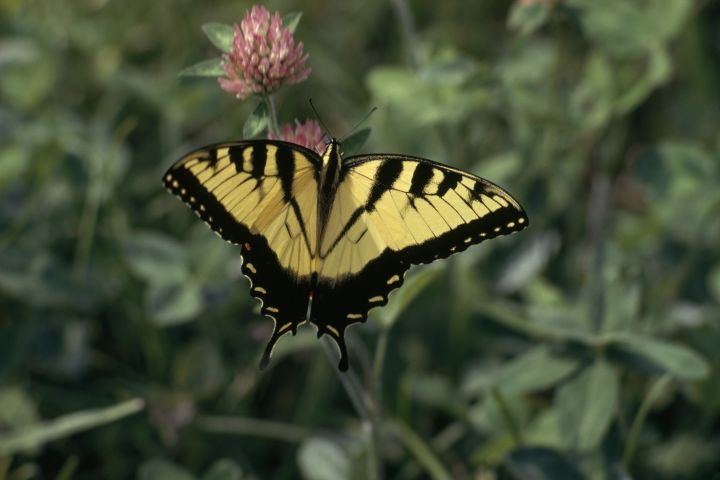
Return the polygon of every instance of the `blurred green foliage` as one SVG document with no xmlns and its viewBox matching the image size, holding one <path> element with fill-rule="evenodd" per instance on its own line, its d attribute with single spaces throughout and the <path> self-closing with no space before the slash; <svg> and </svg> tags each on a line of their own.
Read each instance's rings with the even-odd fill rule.
<svg viewBox="0 0 720 480">
<path fill-rule="evenodd" d="M 380 470 L 385 478 L 653 479 L 708 478 L 720 471 L 720 141 L 720 4 L 708 0 L 600 0 L 272 2 L 267 7 L 292 16 L 314 72 L 307 81 L 277 93 L 281 121 L 311 117 L 307 98 L 312 97 L 335 132 L 343 132 L 376 104 L 366 151 L 390 151 L 418 155 L 472 170 L 508 188 L 527 208 L 532 227 L 521 234 L 487 243 L 433 266 L 416 269 L 388 306 L 349 336 L 356 377 L 338 377 L 309 328 L 280 343 L 267 372 L 255 367 L 272 323 L 260 317 L 239 269 L 239 256 L 161 188 L 160 175 L 180 154 L 200 145 L 258 134 L 266 125 L 246 123 L 258 101 L 238 102 L 213 80 L 177 77 L 185 67 L 210 59 L 198 72 L 217 74 L 217 50 L 201 31 L 202 24 L 239 22 L 250 3 L 221 1 L 5 0 L 0 9 L 0 479 L 235 479 L 264 478 L 349 479 L 373 477 Z M 342 386 L 368 394 L 367 405 L 351 401 Z M 363 130 L 349 147 L 357 149 L 368 132 Z"/>
</svg>

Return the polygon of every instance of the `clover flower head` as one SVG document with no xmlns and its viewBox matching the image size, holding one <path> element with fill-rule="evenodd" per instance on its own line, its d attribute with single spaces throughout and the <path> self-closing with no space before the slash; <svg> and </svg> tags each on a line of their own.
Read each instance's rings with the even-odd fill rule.
<svg viewBox="0 0 720 480">
<path fill-rule="evenodd" d="M 272 17 L 269 11 L 263 6 L 254 5 L 250 12 L 246 12 L 240 25 L 234 24 L 235 32 L 231 52 L 223 55 L 223 67 L 226 76 L 218 79 L 221 88 L 236 95 L 240 99 L 244 99 L 253 94 L 261 95 L 274 92 L 284 85 L 296 84 L 306 79 L 312 70 L 305 65 L 309 55 L 303 53 L 303 42 L 295 43 L 293 35 L 283 24 L 278 11 Z"/>
<path fill-rule="evenodd" d="M 269 134 L 269 139 L 282 140 L 301 145 L 322 154 L 326 145 L 326 138 L 319 124 L 316 120 L 309 119 L 302 123 L 295 118 L 295 129 L 288 123 L 284 124 L 279 135 Z"/>
</svg>

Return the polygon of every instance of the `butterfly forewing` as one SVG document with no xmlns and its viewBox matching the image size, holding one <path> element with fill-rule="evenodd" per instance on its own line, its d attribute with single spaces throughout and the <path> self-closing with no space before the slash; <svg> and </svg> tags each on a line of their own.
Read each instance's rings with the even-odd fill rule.
<svg viewBox="0 0 720 480">
<path fill-rule="evenodd" d="M 250 141 L 209 146 L 190 153 L 174 164 L 164 176 L 164 185 L 187 204 L 216 232 L 225 240 L 241 245 L 243 260 L 242 272 L 251 280 L 251 294 L 263 302 L 262 313 L 275 319 L 275 330 L 263 357 L 263 365 L 267 362 L 274 343 L 283 334 L 293 330 L 306 319 L 317 247 L 317 177 L 321 159 L 314 152 L 293 144 L 269 141 Z"/>
</svg>

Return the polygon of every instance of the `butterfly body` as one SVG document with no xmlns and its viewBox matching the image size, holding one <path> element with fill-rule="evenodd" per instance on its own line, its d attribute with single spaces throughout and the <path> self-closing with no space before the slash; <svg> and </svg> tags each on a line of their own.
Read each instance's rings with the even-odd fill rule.
<svg viewBox="0 0 720 480">
<path fill-rule="evenodd" d="M 171 166 L 164 178 L 165 186 L 189 205 L 216 233 L 226 240 L 242 246 L 243 272 L 251 281 L 251 294 L 263 302 L 261 312 L 275 320 L 275 327 L 261 360 L 261 368 L 267 364 L 276 341 L 287 332 L 295 333 L 298 325 L 308 320 L 318 327 L 318 336 L 328 334 L 336 341 L 341 353 L 339 368 L 344 371 L 348 365 L 344 334 L 348 325 L 366 320 L 369 309 L 386 304 L 390 292 L 402 285 L 404 273 L 413 264 L 427 263 L 457 253 L 480 241 L 523 229 L 529 222 L 518 202 L 498 186 L 466 172 L 417 157 L 382 154 L 362 155 L 343 159 L 339 142 L 331 140 L 322 156 L 304 147 L 280 141 L 253 140 L 208 146 L 190 153 Z"/>
</svg>

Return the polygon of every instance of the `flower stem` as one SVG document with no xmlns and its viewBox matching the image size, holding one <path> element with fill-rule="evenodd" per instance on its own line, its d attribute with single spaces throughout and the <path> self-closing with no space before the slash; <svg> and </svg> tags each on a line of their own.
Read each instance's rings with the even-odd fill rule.
<svg viewBox="0 0 720 480">
<path fill-rule="evenodd" d="M 269 129 L 272 134 L 276 136 L 280 136 L 280 132 L 276 108 L 273 96 L 271 94 L 267 94 L 262 97 L 264 102 L 265 102 L 270 120 L 269 125 Z"/>
<path fill-rule="evenodd" d="M 382 328 L 379 335 L 373 362 L 373 382 L 371 392 L 372 403 L 371 416 L 371 430 L 372 442 L 371 446 L 375 449 L 374 455 L 369 456 L 368 461 L 370 462 L 374 459 L 374 464 L 370 463 L 369 470 L 377 479 L 382 478 L 383 467 L 382 456 L 380 449 L 382 442 L 382 431 L 383 427 L 382 410 L 382 379 L 385 356 L 387 350 L 388 328 Z"/>
<path fill-rule="evenodd" d="M 590 207 L 588 213 L 588 225 L 591 239 L 592 253 L 590 282 L 589 313 L 593 328 L 597 332 L 601 331 L 605 312 L 605 288 L 603 274 L 603 267 L 605 260 L 605 226 L 607 219 L 608 200 L 610 187 L 610 179 L 603 173 L 596 173 L 592 181 L 590 193 Z"/>
<path fill-rule="evenodd" d="M 356 411 L 361 418 L 366 421 L 370 420 L 368 404 L 368 397 L 351 366 L 346 372 L 340 372 L 337 368 L 337 355 L 331 339 L 328 337 L 323 337 L 321 342 L 324 351 L 331 365 L 332 369 L 336 374 L 347 394 Z"/>
<path fill-rule="evenodd" d="M 363 428 L 368 430 L 367 440 L 368 464 L 368 479 L 373 480 L 381 480 L 382 476 L 380 445 L 380 432 L 379 403 L 376 398 L 372 398 L 362 385 L 351 366 L 346 372 L 341 372 L 336 368 L 337 356 L 332 340 L 326 336 L 321 342 L 332 369 L 338 377 L 356 411 L 363 421 Z"/>
<path fill-rule="evenodd" d="M 90 257 L 94 240 L 100 201 L 100 197 L 97 193 L 97 189 L 95 183 L 98 180 L 94 179 L 89 184 L 86 192 L 86 196 L 79 227 L 74 259 L 74 273 L 79 274 L 83 272 L 87 265 Z"/>
<path fill-rule="evenodd" d="M 627 469 L 634 455 L 636 449 L 638 436 L 645 419 L 651 408 L 670 382 L 672 377 L 668 374 L 665 374 L 654 383 L 639 408 L 634 418 L 628 435 L 623 454 L 623 464 Z"/>
</svg>

